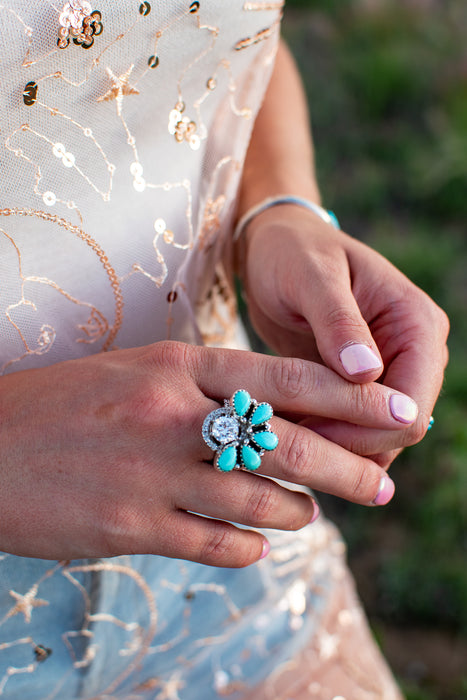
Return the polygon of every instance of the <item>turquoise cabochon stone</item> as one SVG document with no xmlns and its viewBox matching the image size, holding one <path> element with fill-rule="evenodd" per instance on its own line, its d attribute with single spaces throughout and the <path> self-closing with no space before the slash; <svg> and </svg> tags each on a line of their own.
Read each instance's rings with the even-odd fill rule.
<svg viewBox="0 0 467 700">
<path fill-rule="evenodd" d="M 224 472 L 228 472 L 234 469 L 236 465 L 237 457 L 237 450 L 235 445 L 230 445 L 223 450 L 218 456 L 216 462 L 217 468 Z"/>
<path fill-rule="evenodd" d="M 233 401 L 233 405 L 236 413 L 239 417 L 244 416 L 247 412 L 250 406 L 251 402 L 251 398 L 249 394 L 246 390 L 239 390 L 234 394 Z"/>
<path fill-rule="evenodd" d="M 257 470 L 261 463 L 261 459 L 259 455 L 253 448 L 248 445 L 242 445 L 242 457 L 243 463 L 246 468 L 250 470 Z"/>
<path fill-rule="evenodd" d="M 270 431 L 265 431 L 263 432 L 259 432 L 254 434 L 254 440 L 257 445 L 262 448 L 266 450 L 273 450 L 277 447 L 278 443 L 278 437 L 274 432 Z"/>
<path fill-rule="evenodd" d="M 272 417 L 273 413 L 272 407 L 267 403 L 260 403 L 254 411 L 250 421 L 252 425 L 258 425 L 267 421 Z"/>
</svg>

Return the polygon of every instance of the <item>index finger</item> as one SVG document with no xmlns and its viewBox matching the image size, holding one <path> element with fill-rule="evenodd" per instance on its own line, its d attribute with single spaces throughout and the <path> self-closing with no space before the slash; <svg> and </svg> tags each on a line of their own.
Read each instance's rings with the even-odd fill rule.
<svg viewBox="0 0 467 700">
<path fill-rule="evenodd" d="M 250 352 L 207 348 L 197 348 L 189 370 L 201 391 L 208 397 L 221 402 L 239 389 L 246 389 L 256 400 L 269 402 L 276 411 L 292 412 L 304 415 L 317 415 L 351 422 L 358 425 L 388 430 L 402 429 L 416 420 L 418 411 L 415 402 L 401 392 L 380 384 L 370 383 L 362 385 L 348 382 L 333 371 L 319 364 L 296 358 L 278 358 Z"/>
</svg>

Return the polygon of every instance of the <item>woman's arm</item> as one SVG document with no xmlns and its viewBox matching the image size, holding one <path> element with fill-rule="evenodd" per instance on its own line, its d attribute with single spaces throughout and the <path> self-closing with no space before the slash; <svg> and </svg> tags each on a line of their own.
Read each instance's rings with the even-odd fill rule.
<svg viewBox="0 0 467 700">
<path fill-rule="evenodd" d="M 419 406 L 419 417 L 414 426 L 392 435 L 327 424 L 317 425 L 327 436 L 363 454 L 380 455 L 381 463 L 388 465 L 400 447 L 416 442 L 424 436 L 442 381 L 447 358 L 446 340 L 449 326 L 446 315 L 438 306 L 379 254 L 321 219 L 318 215 L 295 204 L 284 204 L 270 208 L 253 218 L 244 230 L 237 243 L 239 270 L 243 279 L 251 318 L 259 334 L 279 354 L 321 361 L 350 381 L 362 383 L 384 377 L 384 383 L 411 396 Z M 282 194 L 293 194 L 320 203 L 313 162 L 313 150 L 303 89 L 293 59 L 285 46 L 281 43 L 270 84 L 255 126 L 246 161 L 239 203 L 239 218 L 265 198 Z M 402 423 L 413 417 L 413 407 L 408 403 L 398 407 L 398 416 Z"/>
<path fill-rule="evenodd" d="M 310 132 L 308 110 L 301 80 L 294 61 L 286 45 L 282 41 L 279 46 L 275 66 L 262 108 L 256 121 L 244 168 L 238 211 L 239 218 L 249 209 L 267 197 L 285 193 L 293 193 L 320 203 L 320 195 L 315 175 L 313 146 Z"/>
<path fill-rule="evenodd" d="M 50 559 L 70 559 L 134 553 L 153 553 L 220 566 L 237 567 L 251 564 L 267 552 L 264 536 L 250 528 L 300 529 L 317 515 L 313 499 L 305 493 L 290 490 L 266 477 L 273 477 L 325 491 L 362 504 L 384 505 L 394 493 L 392 483 L 375 462 L 350 452 L 307 429 L 276 415 L 270 421 L 280 440 L 276 450 L 265 454 L 257 473 L 236 470 L 224 475 L 211 464 L 214 453 L 203 441 L 202 427 L 205 416 L 243 386 L 259 401 L 268 401 L 279 414 L 288 411 L 305 416 L 318 413 L 337 420 L 347 417 L 356 423 L 396 432 L 401 427 L 389 411 L 395 392 L 374 383 L 361 387 L 346 382 L 325 367 L 307 362 L 238 351 L 197 347 L 175 342 L 161 342 L 150 346 L 99 354 L 39 369 L 17 372 L 0 378 L 0 460 L 2 475 L 0 494 L 0 550 L 20 555 Z M 243 524 L 247 529 L 236 528 L 227 521 Z M 303 381 L 304 390 L 295 391 Z"/>
</svg>

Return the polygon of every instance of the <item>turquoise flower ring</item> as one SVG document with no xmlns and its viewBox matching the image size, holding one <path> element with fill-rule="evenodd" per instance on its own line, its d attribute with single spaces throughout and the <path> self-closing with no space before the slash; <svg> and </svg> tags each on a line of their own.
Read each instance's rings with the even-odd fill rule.
<svg viewBox="0 0 467 700">
<path fill-rule="evenodd" d="M 261 465 L 261 459 L 265 451 L 272 451 L 278 446 L 278 437 L 272 430 L 268 422 L 273 416 L 273 409 L 268 403 L 255 401 L 246 390 L 241 389 L 235 392 L 230 400 L 225 400 L 223 407 L 210 412 L 203 422 L 202 433 L 204 441 L 215 453 L 214 464 L 216 468 L 222 472 L 229 472 L 235 469 L 244 469 L 255 472 Z"/>
</svg>

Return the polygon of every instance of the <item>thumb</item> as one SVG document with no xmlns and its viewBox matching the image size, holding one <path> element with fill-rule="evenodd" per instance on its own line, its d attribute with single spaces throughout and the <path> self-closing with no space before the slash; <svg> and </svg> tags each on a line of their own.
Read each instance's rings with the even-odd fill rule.
<svg viewBox="0 0 467 700">
<path fill-rule="evenodd" d="M 312 329 L 320 355 L 326 365 L 345 378 L 358 383 L 374 381 L 380 376 L 383 370 L 383 361 L 369 328 L 362 315 L 352 291 L 350 277 L 341 269 L 340 274 L 335 276 L 333 283 L 314 277 L 312 295 L 308 294 L 306 300 L 302 298 L 302 313 Z"/>
</svg>

